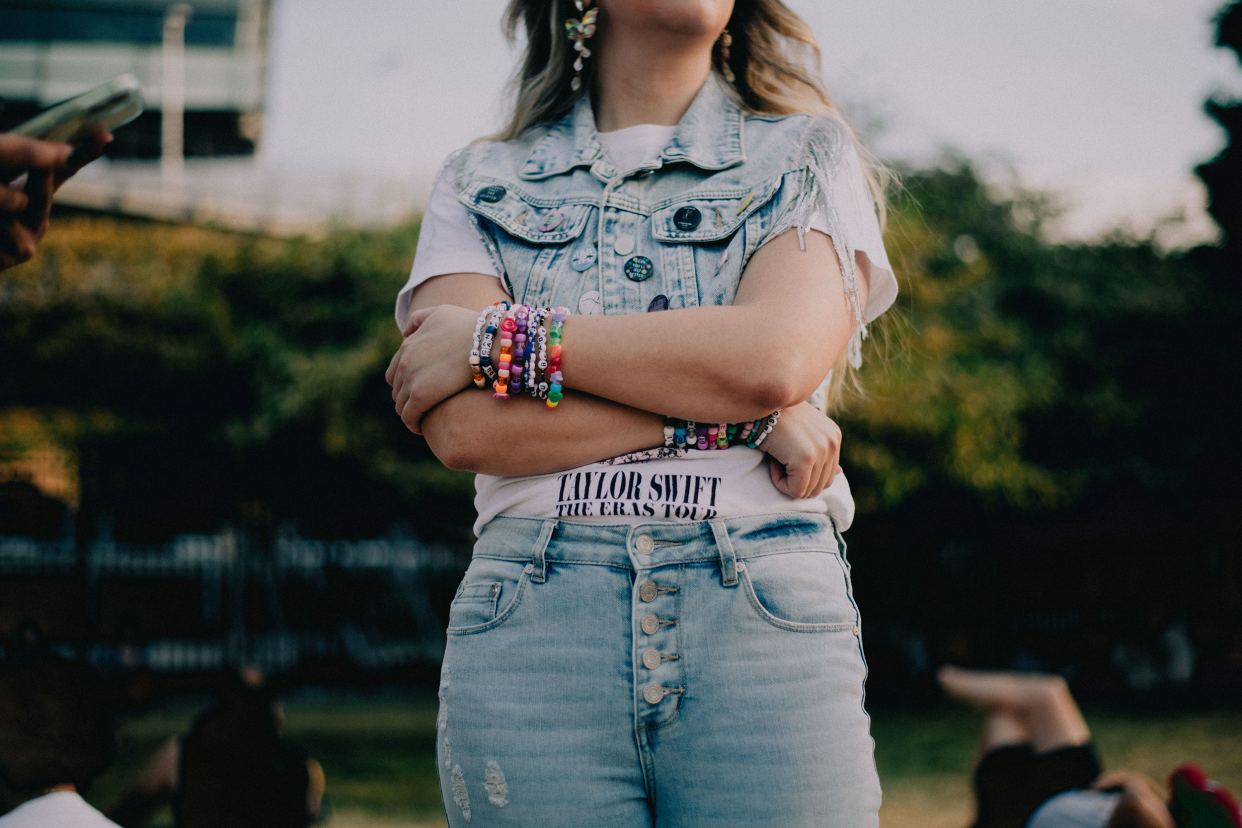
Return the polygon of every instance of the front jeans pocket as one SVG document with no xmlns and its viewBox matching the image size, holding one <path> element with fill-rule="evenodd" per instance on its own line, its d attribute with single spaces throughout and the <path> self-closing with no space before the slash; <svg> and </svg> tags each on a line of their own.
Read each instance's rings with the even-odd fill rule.
<svg viewBox="0 0 1242 828">
<path fill-rule="evenodd" d="M 748 558 L 739 564 L 739 579 L 746 596 L 760 617 L 781 629 L 800 632 L 853 631 L 858 623 L 858 613 L 851 594 L 848 575 L 838 551 L 809 551 L 781 553 Z"/>
<path fill-rule="evenodd" d="M 520 562 L 476 557 L 471 563 L 450 606 L 448 634 L 468 634 L 492 629 L 504 623 L 517 609 L 533 569 L 532 565 Z"/>
</svg>

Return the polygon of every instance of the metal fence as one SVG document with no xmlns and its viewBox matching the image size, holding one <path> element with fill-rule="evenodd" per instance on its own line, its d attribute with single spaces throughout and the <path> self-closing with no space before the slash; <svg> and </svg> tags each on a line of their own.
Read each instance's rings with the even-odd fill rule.
<svg viewBox="0 0 1242 828">
<path fill-rule="evenodd" d="M 338 670 L 381 671 L 440 660 L 444 648 L 443 613 L 466 564 L 450 552 L 398 534 L 386 539 L 335 541 L 304 539 L 286 531 L 265 543 L 229 529 L 213 535 L 188 535 L 160 545 L 129 544 L 103 539 L 87 544 L 0 536 L 0 632 L 33 622 L 57 649 L 82 655 L 104 669 L 146 668 L 158 672 L 208 671 L 251 663 L 269 674 L 287 674 L 319 664 Z"/>
</svg>

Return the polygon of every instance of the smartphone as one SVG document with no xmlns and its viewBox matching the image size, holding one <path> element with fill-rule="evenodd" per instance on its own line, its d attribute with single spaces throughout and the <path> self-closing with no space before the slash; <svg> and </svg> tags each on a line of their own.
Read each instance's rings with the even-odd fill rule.
<svg viewBox="0 0 1242 828">
<path fill-rule="evenodd" d="M 99 131 L 110 131 L 131 121 L 144 110 L 138 78 L 131 74 L 123 74 L 67 101 L 52 107 L 11 130 L 12 134 L 78 145 Z"/>
</svg>

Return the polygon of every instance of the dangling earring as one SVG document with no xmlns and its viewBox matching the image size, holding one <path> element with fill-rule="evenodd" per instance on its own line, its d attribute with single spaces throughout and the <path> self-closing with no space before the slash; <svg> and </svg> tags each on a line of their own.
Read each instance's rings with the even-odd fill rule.
<svg viewBox="0 0 1242 828">
<path fill-rule="evenodd" d="M 722 73 L 727 82 L 732 84 L 735 80 L 734 74 L 729 64 L 730 54 L 730 48 L 733 43 L 733 38 L 726 28 L 722 33 L 719 41 L 721 46 L 721 53 Z"/>
<path fill-rule="evenodd" d="M 571 82 L 571 90 L 578 91 L 581 87 L 581 74 L 583 67 L 583 59 L 590 57 L 591 53 L 584 42 L 595 34 L 598 9 L 593 8 L 587 9 L 593 0 L 574 0 L 574 4 L 581 15 L 580 19 L 570 18 L 565 21 L 565 26 L 568 38 L 574 42 L 574 49 L 578 54 L 573 63 L 575 74 Z"/>
</svg>

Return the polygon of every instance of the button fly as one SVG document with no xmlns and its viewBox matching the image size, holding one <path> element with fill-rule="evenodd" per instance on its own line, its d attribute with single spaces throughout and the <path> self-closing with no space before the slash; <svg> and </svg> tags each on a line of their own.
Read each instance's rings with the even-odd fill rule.
<svg viewBox="0 0 1242 828">
<path fill-rule="evenodd" d="M 648 635 L 654 635 L 659 629 L 660 625 L 659 620 L 656 615 L 650 613 L 643 616 L 640 622 L 640 626 L 643 632 Z"/>
<path fill-rule="evenodd" d="M 640 587 L 639 594 L 641 601 L 649 603 L 654 601 L 658 593 L 657 585 L 653 582 L 649 581 L 644 583 Z"/>
<path fill-rule="evenodd" d="M 661 655 L 659 651 L 654 648 L 649 648 L 643 653 L 642 660 L 645 667 L 650 670 L 655 670 L 661 664 Z"/>
<path fill-rule="evenodd" d="M 643 691 L 643 698 L 650 704 L 657 704 L 662 700 L 665 694 L 664 688 L 660 685 L 655 683 L 651 683 L 646 685 Z"/>
<path fill-rule="evenodd" d="M 637 537 L 635 545 L 638 552 L 644 555 L 651 555 L 655 548 L 655 543 L 652 537 L 648 535 L 641 535 Z"/>
</svg>

